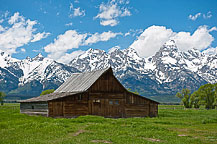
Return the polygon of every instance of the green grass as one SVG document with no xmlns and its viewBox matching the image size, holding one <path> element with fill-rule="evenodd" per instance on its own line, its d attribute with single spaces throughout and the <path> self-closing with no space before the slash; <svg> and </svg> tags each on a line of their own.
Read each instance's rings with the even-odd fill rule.
<svg viewBox="0 0 217 144">
<path fill-rule="evenodd" d="M 83 116 L 73 119 L 53 118 L 49 118 L 38 116 L 30 116 L 19 113 L 19 104 L 7 104 L 3 106 L 0 106 L 0 143 L 5 144 L 20 144 L 25 143 L 50 144 L 59 143 L 64 144 L 97 143 L 95 142 L 101 143 L 110 142 L 116 144 L 120 143 L 129 144 L 155 143 L 176 144 L 210 144 L 217 143 L 217 110 L 207 110 L 203 109 L 199 110 L 191 109 L 185 109 L 181 106 L 159 106 L 159 117 L 153 118 L 138 118 L 116 119 L 105 118 L 96 116 Z"/>
</svg>

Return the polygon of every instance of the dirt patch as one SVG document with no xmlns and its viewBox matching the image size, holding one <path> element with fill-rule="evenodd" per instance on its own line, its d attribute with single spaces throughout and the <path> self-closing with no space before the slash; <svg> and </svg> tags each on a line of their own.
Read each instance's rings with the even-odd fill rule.
<svg viewBox="0 0 217 144">
<path fill-rule="evenodd" d="M 87 132 L 84 130 L 81 130 L 77 131 L 77 132 L 73 134 L 73 136 L 77 136 L 81 134 L 82 133 Z"/>
<path fill-rule="evenodd" d="M 181 137 L 187 136 L 188 135 L 182 134 L 177 135 Z"/>
<path fill-rule="evenodd" d="M 160 142 L 162 140 L 158 139 L 150 138 L 144 138 L 147 140 L 153 142 Z"/>
<path fill-rule="evenodd" d="M 112 143 L 112 142 L 104 140 L 93 140 L 90 142 L 97 143 Z"/>
</svg>

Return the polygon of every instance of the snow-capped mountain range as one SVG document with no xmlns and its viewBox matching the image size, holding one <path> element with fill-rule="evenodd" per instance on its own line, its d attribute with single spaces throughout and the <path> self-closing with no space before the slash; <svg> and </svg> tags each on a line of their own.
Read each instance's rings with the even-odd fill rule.
<svg viewBox="0 0 217 144">
<path fill-rule="evenodd" d="M 117 48 L 112 48 L 107 54 L 105 51 L 97 49 L 90 49 L 72 60 L 69 64 L 62 64 L 48 58 L 45 58 L 40 54 L 33 58 L 26 57 L 28 58 L 21 60 L 15 59 L 3 52 L 0 52 L 0 91 L 4 91 L 9 94 L 18 94 L 34 96 L 40 94 L 42 90 L 53 88 L 57 88 L 62 83 L 74 72 L 79 72 L 90 71 L 111 66 L 116 76 L 124 86 L 138 92 L 142 95 L 146 96 L 163 95 L 174 95 L 175 93 L 183 88 L 188 88 L 194 91 L 202 85 L 206 83 L 217 83 L 217 55 L 209 55 L 201 52 L 195 49 L 192 49 L 186 52 L 180 52 L 177 47 L 174 40 L 170 40 L 164 44 L 156 54 L 147 58 L 141 58 L 133 48 L 129 48 L 121 50 Z"/>
<path fill-rule="evenodd" d="M 217 55 L 209 55 L 202 53 L 198 50 L 192 49 L 186 52 L 180 52 L 177 47 L 174 40 L 170 40 L 164 44 L 156 54 L 152 56 L 147 58 L 143 58 L 139 57 L 137 53 L 133 48 L 129 48 L 122 50 L 115 48 L 111 49 L 107 54 L 105 51 L 96 49 L 90 49 L 83 54 L 72 60 L 69 65 L 76 68 L 80 71 L 91 71 L 91 70 L 104 68 L 110 66 L 112 67 L 115 74 L 122 83 L 127 87 L 137 91 L 143 95 L 158 95 L 162 94 L 169 95 L 174 94 L 183 88 L 188 88 L 194 91 L 202 85 L 206 83 L 217 83 Z"/>
<path fill-rule="evenodd" d="M 51 59 L 47 58 L 45 58 L 40 54 L 33 58 L 27 57 L 26 59 L 20 60 L 12 58 L 11 56 L 3 52 L 0 52 L 0 91 L 5 91 L 6 93 L 13 94 L 24 95 L 35 96 L 40 94 L 42 90 L 47 89 L 54 89 L 56 88 L 66 80 L 71 74 L 75 72 L 79 72 L 77 69 L 61 63 L 59 63 Z"/>
</svg>

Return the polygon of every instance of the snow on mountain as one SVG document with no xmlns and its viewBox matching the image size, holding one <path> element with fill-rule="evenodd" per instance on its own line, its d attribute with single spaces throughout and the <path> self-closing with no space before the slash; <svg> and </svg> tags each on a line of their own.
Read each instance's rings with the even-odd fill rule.
<svg viewBox="0 0 217 144">
<path fill-rule="evenodd" d="M 177 47 L 174 40 L 169 40 L 164 44 L 156 54 L 152 56 L 147 58 L 140 58 L 134 48 L 129 48 L 122 50 L 118 48 L 113 48 L 107 53 L 101 50 L 96 50 L 90 49 L 85 53 L 72 60 L 69 65 L 74 67 L 82 71 L 88 71 L 96 69 L 103 68 L 110 66 L 112 67 L 116 76 L 126 85 L 130 86 L 128 82 L 130 77 L 139 83 L 144 83 L 144 78 L 148 81 L 155 81 L 158 86 L 154 86 L 156 91 L 161 92 L 166 91 L 170 88 L 170 92 L 174 93 L 178 90 L 187 87 L 194 90 L 198 88 L 199 86 L 208 82 L 212 83 L 217 82 L 216 67 L 216 57 L 206 55 L 202 53 L 196 49 L 192 49 L 186 52 L 180 52 Z M 126 81 L 122 79 L 128 79 Z"/>
<path fill-rule="evenodd" d="M 75 72 L 79 72 L 77 69 L 57 62 L 53 60 L 48 58 L 44 58 L 41 54 L 39 54 L 33 58 L 27 57 L 28 58 L 22 60 L 18 60 L 13 58 L 12 59 L 10 55 L 3 53 L 5 52 L 1 52 L 0 57 L 0 72 L 1 76 L 0 77 L 0 81 L 2 85 L 0 86 L 0 90 L 4 90 L 5 87 L 7 87 L 13 83 L 13 88 L 12 86 L 10 90 L 17 89 L 21 89 L 22 91 L 22 87 L 25 87 L 25 85 L 30 84 L 32 88 L 37 87 L 41 87 L 38 92 L 40 95 L 40 91 L 43 89 L 51 88 L 56 88 L 68 78 L 71 74 Z"/>
<path fill-rule="evenodd" d="M 12 63 L 20 60 L 13 58 L 8 54 L 0 50 L 0 67 L 2 68 L 7 67 Z"/>
<path fill-rule="evenodd" d="M 140 94 L 148 96 L 159 95 L 174 95 L 175 93 L 183 88 L 188 88 L 194 91 L 202 85 L 206 83 L 217 83 L 217 56 L 213 54 L 209 55 L 203 52 L 202 53 L 196 49 L 192 49 L 186 52 L 180 52 L 177 47 L 174 40 L 169 40 L 164 44 L 156 54 L 147 58 L 143 58 L 139 57 L 135 49 L 130 47 L 122 50 L 118 47 L 111 48 L 108 53 L 103 50 L 95 49 L 90 49 L 72 60 L 69 64 L 62 64 L 48 58 L 45 58 L 40 54 L 33 58 L 27 57 L 26 59 L 20 60 L 15 59 L 1 51 L 0 54 L 0 83 L 1 81 L 0 91 L 5 89 L 9 92 L 12 91 L 16 93 L 24 93 L 22 89 L 28 89 L 24 92 L 28 95 L 30 91 L 29 88 L 35 90 L 35 95 L 40 94 L 40 91 L 49 88 L 56 88 L 68 78 L 73 72 L 82 72 L 105 68 L 111 66 L 116 76 L 122 83 L 126 87 L 139 91 Z"/>
<path fill-rule="evenodd" d="M 20 84 L 21 85 L 22 85 L 32 80 L 36 79 L 40 81 L 44 79 L 45 79 L 45 70 L 47 67 L 47 66 L 51 64 L 54 60 L 48 59 L 49 58 L 45 58 L 40 54 L 39 53 L 36 57 L 32 58 L 32 59 L 28 57 L 25 59 L 20 61 L 18 65 L 19 65 L 19 67 L 23 72 L 23 76 L 19 78 Z"/>
</svg>

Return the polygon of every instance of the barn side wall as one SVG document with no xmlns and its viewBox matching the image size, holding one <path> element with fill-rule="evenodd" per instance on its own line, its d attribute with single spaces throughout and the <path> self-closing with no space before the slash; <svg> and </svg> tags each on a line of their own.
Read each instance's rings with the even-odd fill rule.
<svg viewBox="0 0 217 144">
<path fill-rule="evenodd" d="M 116 118 L 121 117 L 142 117 L 151 116 L 149 117 L 157 116 L 157 110 L 158 108 L 156 103 L 148 99 L 132 93 L 128 92 L 120 83 L 114 76 L 111 70 L 109 70 L 102 75 L 86 92 L 74 95 L 69 96 L 55 100 L 53 100 L 48 102 L 49 110 L 49 116 L 54 117 L 75 117 L 83 115 L 97 115 L 107 117 L 114 117 Z"/>
<path fill-rule="evenodd" d="M 89 93 L 89 114 L 93 115 L 97 115 L 107 117 L 111 117 L 116 118 L 125 117 L 125 113 L 124 109 L 125 99 L 124 93 Z"/>
<path fill-rule="evenodd" d="M 126 117 L 145 117 L 147 116 L 154 117 L 158 115 L 158 105 L 157 103 L 145 98 L 132 93 L 129 93 L 129 91 L 126 95 L 126 102 L 125 109 Z"/>
<path fill-rule="evenodd" d="M 26 103 L 26 102 L 24 103 L 20 103 L 20 112 L 23 113 L 30 115 L 39 115 L 48 116 L 48 103 L 46 102 L 32 102 Z"/>
<path fill-rule="evenodd" d="M 59 99 L 51 101 L 48 102 L 49 108 L 49 113 L 48 115 L 52 117 L 75 117 L 83 115 L 88 115 L 88 94 L 86 93 L 83 93 L 79 94 L 68 96 L 64 98 Z"/>
</svg>

